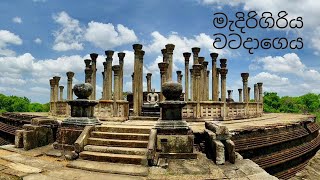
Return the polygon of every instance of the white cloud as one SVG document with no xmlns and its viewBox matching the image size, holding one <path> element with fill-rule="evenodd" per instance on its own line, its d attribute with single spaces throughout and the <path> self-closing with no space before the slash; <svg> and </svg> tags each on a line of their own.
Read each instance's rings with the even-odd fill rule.
<svg viewBox="0 0 320 180">
<path fill-rule="evenodd" d="M 0 30 L 0 56 L 11 56 L 15 55 L 15 53 L 14 51 L 7 48 L 10 44 L 17 45 L 21 45 L 22 43 L 22 39 L 20 39 L 20 37 L 9 31 L 5 30 Z"/>
<path fill-rule="evenodd" d="M 262 72 L 258 74 L 250 79 L 250 82 L 255 83 L 259 82 L 263 82 L 265 86 L 270 87 L 282 87 L 290 84 L 290 83 L 289 79 L 285 77 L 281 77 L 277 75 L 268 73 L 269 72 Z"/>
<path fill-rule="evenodd" d="M 22 19 L 19 17 L 15 17 L 11 20 L 15 23 L 21 24 L 22 23 Z"/>
<path fill-rule="evenodd" d="M 37 44 L 41 44 L 42 42 L 43 41 L 39 38 L 35 38 L 37 39 L 34 39 L 34 42 Z"/>
<path fill-rule="evenodd" d="M 79 50 L 83 50 L 83 44 L 81 43 L 83 30 L 80 26 L 79 21 L 70 17 L 66 12 L 63 11 L 59 13 L 54 15 L 53 16 L 54 21 L 60 25 L 62 25 L 60 29 L 54 32 L 55 42 L 53 46 L 53 49 L 57 51 Z"/>
<path fill-rule="evenodd" d="M 128 28 L 120 24 L 118 24 L 116 28 L 110 23 L 106 24 L 92 21 L 88 23 L 88 27 L 85 34 L 85 39 L 93 44 L 98 47 L 106 49 L 113 48 L 120 45 L 132 43 L 137 41 L 138 39 L 133 30 L 131 30 Z"/>
<path fill-rule="evenodd" d="M 128 28 L 123 25 L 119 24 L 115 27 L 113 24 L 109 23 L 94 22 L 94 21 L 89 22 L 87 26 L 81 25 L 79 21 L 69 16 L 66 12 L 63 11 L 53 16 L 54 21 L 60 25 L 60 29 L 54 32 L 55 42 L 52 48 L 57 51 L 82 50 L 84 47 L 84 42 L 86 41 L 91 43 L 97 47 L 104 49 L 112 48 L 126 44 L 136 42 L 138 39 L 134 31 Z"/>
<path fill-rule="evenodd" d="M 34 2 L 46 2 L 48 0 L 31 0 Z"/>
</svg>

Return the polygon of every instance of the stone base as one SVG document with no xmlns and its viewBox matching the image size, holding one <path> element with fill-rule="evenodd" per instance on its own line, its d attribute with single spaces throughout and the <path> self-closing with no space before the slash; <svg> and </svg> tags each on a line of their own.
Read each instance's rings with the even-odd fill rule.
<svg viewBox="0 0 320 180">
<path fill-rule="evenodd" d="M 74 126 L 80 126 L 78 127 L 84 126 L 82 127 L 90 125 L 91 126 L 96 125 L 100 125 L 102 124 L 97 118 L 93 117 L 70 117 L 68 118 L 63 121 L 62 121 L 61 125 L 65 127 Z"/>
<path fill-rule="evenodd" d="M 189 134 L 187 133 L 191 130 L 190 129 L 186 121 L 180 120 L 163 120 L 159 119 L 154 128 L 157 129 L 158 134 Z"/>
<path fill-rule="evenodd" d="M 194 135 L 159 135 L 158 133 L 157 138 L 157 143 L 156 141 L 157 146 L 157 149 L 161 151 L 163 153 L 193 153 L 194 137 Z"/>
<path fill-rule="evenodd" d="M 84 127 L 81 128 L 77 127 L 60 127 L 58 130 L 57 136 L 57 140 L 54 144 L 54 148 L 56 149 L 67 150 L 74 150 L 74 144 L 75 142 L 82 132 Z"/>
</svg>

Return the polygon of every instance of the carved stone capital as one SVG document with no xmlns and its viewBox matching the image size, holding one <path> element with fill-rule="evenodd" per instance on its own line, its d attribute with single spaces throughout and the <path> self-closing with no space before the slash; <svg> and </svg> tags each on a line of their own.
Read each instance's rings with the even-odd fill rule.
<svg viewBox="0 0 320 180">
<path fill-rule="evenodd" d="M 112 50 L 109 50 L 105 51 L 105 55 L 108 57 L 105 59 L 110 60 L 112 61 L 112 57 L 114 53 L 114 51 Z"/>
<path fill-rule="evenodd" d="M 159 65 L 158 66 L 160 70 L 160 73 L 165 73 L 167 71 L 169 64 L 165 62 L 161 62 L 157 64 Z"/>
<path fill-rule="evenodd" d="M 212 59 L 212 61 L 216 61 L 217 57 L 218 57 L 218 53 L 210 53 L 210 55 Z"/>
<path fill-rule="evenodd" d="M 172 54 L 175 47 L 175 45 L 173 44 L 168 44 L 164 47 L 166 47 L 167 53 L 168 53 Z"/>
<path fill-rule="evenodd" d="M 120 74 L 120 65 L 115 65 L 113 66 L 112 67 L 113 72 L 114 70 L 114 75 L 117 76 L 121 75 Z"/>
<path fill-rule="evenodd" d="M 194 47 L 192 48 L 192 52 L 194 55 L 198 55 L 200 51 L 200 48 L 198 47 Z"/>
<path fill-rule="evenodd" d="M 142 50 L 142 46 L 143 48 L 142 44 L 133 44 L 133 48 L 135 51 L 139 51 Z"/>
<path fill-rule="evenodd" d="M 92 61 L 90 59 L 86 59 L 84 60 L 86 68 L 89 68 Z"/>
<path fill-rule="evenodd" d="M 73 78 L 75 73 L 71 71 L 70 71 L 66 73 L 68 80 L 72 79 Z"/>
<path fill-rule="evenodd" d="M 95 62 L 96 62 L 98 55 L 97 53 L 91 53 L 90 56 L 92 61 Z"/>
<path fill-rule="evenodd" d="M 119 61 L 119 62 L 123 62 L 125 55 L 125 53 L 124 52 L 120 52 L 118 53 Z"/>
<path fill-rule="evenodd" d="M 242 80 L 243 82 L 247 82 L 248 81 L 249 73 L 241 73 Z"/>
<path fill-rule="evenodd" d="M 222 68 L 226 68 L 227 66 L 226 61 L 227 63 L 227 59 L 223 58 L 221 59 L 220 60 L 220 67 Z"/>
</svg>

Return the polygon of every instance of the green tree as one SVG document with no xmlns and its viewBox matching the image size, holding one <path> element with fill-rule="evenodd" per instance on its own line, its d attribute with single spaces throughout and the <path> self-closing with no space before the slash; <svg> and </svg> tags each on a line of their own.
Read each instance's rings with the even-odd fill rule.
<svg viewBox="0 0 320 180">
<path fill-rule="evenodd" d="M 264 95 L 264 112 L 280 112 L 279 108 L 280 106 L 280 97 L 276 94 L 278 93 L 272 92 L 265 92 Z"/>
</svg>

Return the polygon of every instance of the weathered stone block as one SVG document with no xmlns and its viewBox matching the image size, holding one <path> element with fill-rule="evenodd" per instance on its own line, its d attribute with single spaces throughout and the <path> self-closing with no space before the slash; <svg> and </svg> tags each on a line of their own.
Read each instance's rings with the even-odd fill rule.
<svg viewBox="0 0 320 180">
<path fill-rule="evenodd" d="M 225 163 L 225 150 L 224 146 L 222 142 L 218 140 L 214 140 L 213 142 L 215 147 L 215 158 L 216 164 L 220 165 Z"/>
<path fill-rule="evenodd" d="M 37 147 L 37 137 L 34 131 L 29 131 L 25 130 L 24 132 L 23 130 L 23 147 L 25 150 L 29 150 L 34 148 Z"/>
<path fill-rule="evenodd" d="M 158 135 L 157 138 L 157 148 L 158 150 L 162 150 L 162 153 L 191 153 L 193 152 L 194 136 L 195 135 Z"/>
<path fill-rule="evenodd" d="M 25 130 L 16 130 L 15 137 L 15 147 L 18 148 L 22 148 L 23 146 L 23 131 Z"/>
<path fill-rule="evenodd" d="M 235 145 L 233 141 L 231 140 L 226 140 L 225 145 L 227 153 L 227 157 L 230 163 L 235 163 L 236 156 L 235 153 Z"/>
</svg>

